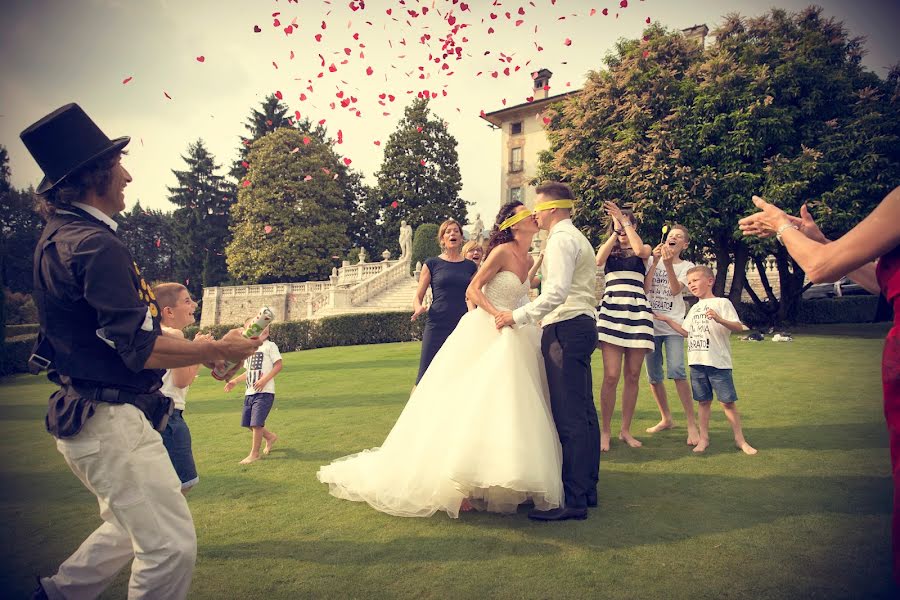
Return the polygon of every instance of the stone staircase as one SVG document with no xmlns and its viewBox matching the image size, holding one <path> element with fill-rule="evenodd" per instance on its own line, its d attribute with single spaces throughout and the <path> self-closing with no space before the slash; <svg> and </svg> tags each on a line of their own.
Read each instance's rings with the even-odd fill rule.
<svg viewBox="0 0 900 600">
<path fill-rule="evenodd" d="M 324 307 L 315 313 L 315 318 L 348 314 L 383 312 L 406 311 L 412 314 L 413 297 L 417 286 L 416 280 L 412 277 L 397 280 L 376 296 L 361 304 L 356 306 L 340 308 L 334 307 Z"/>
</svg>

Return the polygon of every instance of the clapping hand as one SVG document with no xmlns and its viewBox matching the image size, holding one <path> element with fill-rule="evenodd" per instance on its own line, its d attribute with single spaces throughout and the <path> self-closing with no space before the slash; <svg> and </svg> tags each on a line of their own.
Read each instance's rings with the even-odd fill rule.
<svg viewBox="0 0 900 600">
<path fill-rule="evenodd" d="M 621 210 L 614 202 L 608 201 L 603 201 L 603 207 L 607 213 L 614 222 L 614 225 L 619 225 L 626 220 Z M 620 227 L 616 227 L 617 230 Z"/>
<path fill-rule="evenodd" d="M 751 235 L 763 238 L 769 237 L 777 232 L 781 226 L 793 224 L 792 218 L 785 211 L 766 201 L 762 198 L 754 195 L 752 198 L 754 204 L 761 211 L 744 218 L 739 221 L 739 228 L 745 236 Z"/>
</svg>

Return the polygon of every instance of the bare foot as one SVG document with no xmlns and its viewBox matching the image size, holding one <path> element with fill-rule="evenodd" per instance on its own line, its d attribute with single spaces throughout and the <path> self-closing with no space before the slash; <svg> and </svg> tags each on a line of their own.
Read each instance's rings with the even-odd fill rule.
<svg viewBox="0 0 900 600">
<path fill-rule="evenodd" d="M 686 443 L 690 446 L 696 446 L 700 441 L 700 437 L 699 433 L 696 428 L 688 428 L 688 435 Z"/>
<path fill-rule="evenodd" d="M 468 512 L 474 510 L 474 508 L 467 498 L 464 498 L 461 503 L 460 508 L 460 512 Z"/>
<path fill-rule="evenodd" d="M 608 452 L 610 448 L 610 434 L 605 432 L 601 432 L 601 437 L 600 446 L 601 452 Z"/>
<path fill-rule="evenodd" d="M 742 450 L 745 454 L 750 455 L 755 455 L 758 451 L 745 441 L 743 443 L 737 444 L 738 448 Z"/>
<path fill-rule="evenodd" d="M 694 448 L 692 452 L 698 453 L 702 453 L 708 448 L 709 444 L 709 440 L 700 439 Z"/>
<path fill-rule="evenodd" d="M 272 433 L 272 438 L 267 440 L 263 452 L 264 455 L 269 455 L 276 442 L 278 441 L 278 436 Z"/>
<path fill-rule="evenodd" d="M 626 444 L 632 448 L 637 448 L 642 446 L 642 442 L 636 439 L 629 432 L 621 431 L 618 437 L 620 441 L 624 441 Z"/>
<path fill-rule="evenodd" d="M 239 464 L 250 464 L 260 459 L 260 456 L 257 454 L 255 455 L 251 453 L 251 454 L 246 457 L 246 458 L 239 462 Z"/>
<path fill-rule="evenodd" d="M 661 420 L 658 424 L 652 427 L 646 429 L 646 433 L 655 433 L 669 429 L 673 428 L 674 424 L 671 420 Z"/>
</svg>

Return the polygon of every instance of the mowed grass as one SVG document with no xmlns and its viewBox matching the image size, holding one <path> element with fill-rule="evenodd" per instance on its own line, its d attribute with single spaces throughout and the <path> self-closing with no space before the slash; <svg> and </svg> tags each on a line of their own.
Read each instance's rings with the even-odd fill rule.
<svg viewBox="0 0 900 600">
<path fill-rule="evenodd" d="M 242 391 L 225 394 L 209 374 L 201 374 L 189 393 L 186 419 L 191 427 L 201 483 L 188 495 L 200 545 L 190 598 L 753 598 L 889 598 L 898 592 L 890 583 L 890 511 L 892 491 L 887 438 L 881 409 L 880 358 L 885 325 L 824 327 L 797 332 L 793 344 L 733 342 L 736 385 L 747 438 L 761 453 L 749 458 L 735 449 L 722 410 L 714 405 L 710 451 L 698 457 L 686 446 L 682 415 L 677 429 L 653 436 L 639 435 L 645 447 L 632 450 L 617 442 L 601 462 L 600 505 L 585 522 L 530 523 L 523 508 L 515 517 L 471 512 L 454 521 L 441 514 L 429 519 L 403 519 L 383 515 L 362 504 L 336 500 L 314 476 L 319 466 L 343 455 L 380 444 L 404 406 L 417 370 L 419 344 L 411 343 L 324 349 L 286 354 L 269 425 L 281 438 L 273 455 L 247 467 L 236 464 L 249 452 L 249 433 L 239 426 Z M 5 458 L 0 469 L 0 525 L 3 535 L 0 595 L 19 599 L 31 592 L 33 574 L 50 574 L 100 522 L 95 499 L 72 474 L 43 428 L 45 401 L 53 387 L 45 379 L 22 375 L 0 383 L 0 451 Z M 657 423 L 659 413 L 643 381 L 634 432 Z M 128 569 L 121 573 L 103 597 L 124 598 Z M 468 384 L 462 373 L 457 386 L 446 393 L 462 396 Z M 594 354 L 595 389 L 602 372 L 599 351 Z M 670 384 L 670 402 L 679 406 Z"/>
</svg>

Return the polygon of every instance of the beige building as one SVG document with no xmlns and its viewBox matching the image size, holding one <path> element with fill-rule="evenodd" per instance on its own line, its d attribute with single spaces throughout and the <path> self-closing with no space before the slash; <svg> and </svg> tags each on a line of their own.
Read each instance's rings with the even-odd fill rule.
<svg viewBox="0 0 900 600">
<path fill-rule="evenodd" d="M 578 91 L 573 91 L 549 96 L 551 73 L 547 68 L 532 74 L 533 82 L 532 101 L 488 113 L 481 116 L 494 127 L 501 130 L 500 161 L 500 184 L 498 205 L 511 200 L 520 200 L 530 207 L 534 204 L 534 187 L 528 183 L 537 175 L 540 153 L 549 147 L 542 113 L 550 104 Z"/>
</svg>

